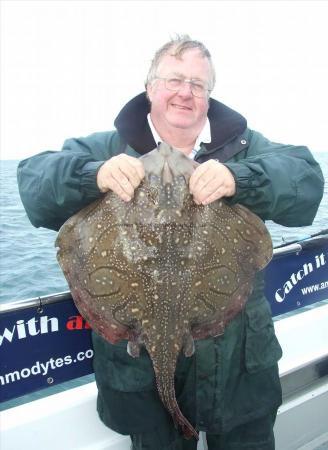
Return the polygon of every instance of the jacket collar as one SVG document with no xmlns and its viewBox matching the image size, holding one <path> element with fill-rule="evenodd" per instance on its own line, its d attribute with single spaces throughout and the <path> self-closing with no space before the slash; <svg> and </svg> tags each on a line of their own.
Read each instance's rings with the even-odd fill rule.
<svg viewBox="0 0 328 450">
<path fill-rule="evenodd" d="M 114 124 L 119 133 L 128 144 L 139 153 L 143 154 L 147 153 L 156 147 L 154 139 L 147 120 L 147 115 L 150 111 L 150 104 L 144 91 L 132 99 L 124 106 L 116 118 Z M 210 122 L 212 142 L 203 144 L 207 151 L 211 151 L 220 147 L 245 131 L 247 124 L 246 119 L 241 115 L 228 107 L 222 103 L 210 98 L 210 105 L 208 113 L 208 117 Z"/>
</svg>

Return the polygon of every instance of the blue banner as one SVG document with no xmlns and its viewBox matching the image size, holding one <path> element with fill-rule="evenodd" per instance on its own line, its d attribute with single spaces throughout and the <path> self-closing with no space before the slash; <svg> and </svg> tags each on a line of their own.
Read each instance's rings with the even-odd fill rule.
<svg viewBox="0 0 328 450">
<path fill-rule="evenodd" d="M 271 306 L 273 316 L 280 315 L 292 311 L 328 298 L 328 244 L 319 247 L 309 248 L 305 247 L 299 254 L 292 254 L 275 257 L 266 268 L 266 294 Z"/>
<path fill-rule="evenodd" d="M 20 310 L 0 314 L 0 400 L 3 402 L 52 385 L 89 374 L 93 372 L 92 363 L 93 351 L 91 343 L 90 327 L 79 314 L 72 300 L 68 299 L 57 303 L 44 305 L 40 311 L 36 308 L 32 307 Z"/>
</svg>

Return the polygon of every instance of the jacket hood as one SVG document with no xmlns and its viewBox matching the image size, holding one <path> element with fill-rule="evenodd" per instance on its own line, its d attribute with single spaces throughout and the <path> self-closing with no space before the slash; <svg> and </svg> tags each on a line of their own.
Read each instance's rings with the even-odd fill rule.
<svg viewBox="0 0 328 450">
<path fill-rule="evenodd" d="M 116 118 L 114 124 L 119 133 L 128 144 L 139 153 L 143 154 L 147 153 L 155 148 L 156 144 L 148 123 L 147 116 L 150 111 L 150 104 L 146 96 L 146 92 L 143 92 L 132 99 L 124 106 Z M 204 144 L 205 148 L 209 151 L 220 147 L 245 131 L 247 124 L 246 118 L 217 100 L 210 98 L 210 102 L 208 116 L 210 124 L 212 141 Z"/>
</svg>

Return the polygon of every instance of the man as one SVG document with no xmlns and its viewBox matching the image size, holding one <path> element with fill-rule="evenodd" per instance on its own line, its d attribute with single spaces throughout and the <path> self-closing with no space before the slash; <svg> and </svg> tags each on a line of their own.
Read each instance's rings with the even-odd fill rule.
<svg viewBox="0 0 328 450">
<path fill-rule="evenodd" d="M 224 196 L 230 204 L 242 203 L 264 220 L 272 220 L 286 226 L 311 225 L 323 193 L 323 178 L 319 167 L 307 148 L 269 142 L 260 134 L 247 128 L 246 120 L 239 114 L 209 97 L 216 80 L 210 54 L 203 44 L 184 36 L 166 44 L 156 53 L 147 78 L 146 93 L 139 94 L 122 109 L 115 121 L 116 131 L 97 133 L 85 138 L 66 140 L 61 152 L 44 152 L 20 163 L 18 173 L 20 194 L 32 224 L 57 230 L 73 214 L 111 189 L 127 203 L 145 175 L 138 157 L 154 149 L 159 141 L 164 141 L 201 163 L 190 178 L 190 190 L 196 204 L 207 204 Z M 180 355 L 176 370 L 176 395 L 182 413 L 197 429 L 206 431 L 209 450 L 225 449 L 274 450 L 273 424 L 282 399 L 277 364 L 282 352 L 275 336 L 269 307 L 263 292 L 263 274 L 258 274 L 253 292 L 244 309 L 227 327 L 224 336 L 195 342 L 195 354 L 188 358 Z M 106 425 L 120 433 L 131 435 L 133 450 L 195 450 L 197 446 L 195 439 L 185 440 L 174 427 L 172 420 L 159 399 L 154 383 L 154 375 L 150 360 L 145 350 L 135 360 L 126 353 L 126 341 L 112 346 L 94 333 L 94 367 L 98 390 L 98 411 L 101 419 Z"/>
</svg>

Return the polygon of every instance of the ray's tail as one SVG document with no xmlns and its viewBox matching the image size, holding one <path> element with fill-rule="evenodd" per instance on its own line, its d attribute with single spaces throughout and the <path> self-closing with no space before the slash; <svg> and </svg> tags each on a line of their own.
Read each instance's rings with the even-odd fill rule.
<svg viewBox="0 0 328 450">
<path fill-rule="evenodd" d="M 157 388 L 161 399 L 164 405 L 168 411 L 171 415 L 176 426 L 180 427 L 183 434 L 187 439 L 194 437 L 198 440 L 199 436 L 197 432 L 187 419 L 183 415 L 179 407 L 175 396 L 174 381 L 174 372 L 168 376 L 168 372 L 164 370 L 164 374 L 156 371 L 155 369 Z"/>
</svg>

